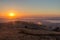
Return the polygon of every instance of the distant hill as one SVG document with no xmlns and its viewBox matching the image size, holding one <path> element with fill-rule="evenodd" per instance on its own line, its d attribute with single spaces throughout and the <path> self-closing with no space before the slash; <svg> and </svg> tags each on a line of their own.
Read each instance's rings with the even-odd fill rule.
<svg viewBox="0 0 60 40">
<path fill-rule="evenodd" d="M 60 17 L 49 17 L 45 19 L 52 20 L 60 20 Z"/>
</svg>

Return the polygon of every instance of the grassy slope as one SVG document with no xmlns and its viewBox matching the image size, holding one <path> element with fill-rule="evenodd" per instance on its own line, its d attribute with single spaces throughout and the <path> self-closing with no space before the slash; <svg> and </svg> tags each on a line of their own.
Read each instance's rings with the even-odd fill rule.
<svg viewBox="0 0 60 40">
<path fill-rule="evenodd" d="M 55 40 L 57 40 L 55 39 L 59 37 L 53 36 L 43 36 L 45 35 L 41 36 L 41 34 L 49 34 L 47 35 L 52 34 L 60 34 L 60 31 L 59 33 L 57 32 L 50 31 L 44 30 L 40 29 L 42 30 L 31 29 L 27 28 L 19 28 L 16 26 L 12 26 L 4 25 L 6 26 L 3 25 L 1 29 L 0 27 L 0 40 L 52 40 L 50 39 Z M 16 24 L 15 23 L 15 25 L 16 25 Z M 22 26 L 22 25 L 21 24 L 21 26 Z M 16 27 L 17 27 L 17 28 L 16 29 Z"/>
</svg>

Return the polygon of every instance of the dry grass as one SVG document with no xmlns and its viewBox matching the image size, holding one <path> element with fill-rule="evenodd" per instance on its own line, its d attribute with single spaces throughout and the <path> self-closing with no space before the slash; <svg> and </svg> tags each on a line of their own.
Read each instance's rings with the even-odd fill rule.
<svg viewBox="0 0 60 40">
<path fill-rule="evenodd" d="M 57 32 L 53 32 L 42 30 L 29 29 L 25 28 L 18 28 L 12 29 L 14 28 L 10 29 L 2 29 L 0 32 L 0 40 L 56 40 L 58 38 L 55 36 L 49 36 L 49 34 L 57 34 Z M 45 36 L 45 34 L 46 34 L 46 35 Z"/>
</svg>

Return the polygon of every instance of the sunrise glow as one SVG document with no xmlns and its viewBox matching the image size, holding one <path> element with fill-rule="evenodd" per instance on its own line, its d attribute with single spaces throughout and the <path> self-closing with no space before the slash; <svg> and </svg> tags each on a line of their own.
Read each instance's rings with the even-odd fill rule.
<svg viewBox="0 0 60 40">
<path fill-rule="evenodd" d="M 9 13 L 9 17 L 10 16 L 12 17 L 16 15 L 13 13 Z"/>
<path fill-rule="evenodd" d="M 17 14 L 13 12 L 10 12 L 6 14 L 6 18 L 9 19 L 13 19 L 17 17 Z"/>
<path fill-rule="evenodd" d="M 29 17 L 27 18 L 32 17 L 32 18 L 37 17 L 45 17 L 43 18 L 48 17 L 60 17 L 60 7 L 59 9 L 60 5 L 59 6 L 60 2 L 59 0 L 43 0 L 45 1 L 41 0 L 37 0 L 39 1 L 35 0 L 26 1 L 16 0 L 18 1 L 14 0 L 2 0 L 4 1 L 0 1 L 1 6 L 0 7 L 0 17 L 8 18 L 11 17 L 12 18 L 13 17 L 17 18 L 15 17 L 20 18 L 25 17 L 25 18 Z M 3 16 L 2 17 L 2 15 L 3 15 Z M 7 16 L 9 17 L 6 17 Z"/>
</svg>

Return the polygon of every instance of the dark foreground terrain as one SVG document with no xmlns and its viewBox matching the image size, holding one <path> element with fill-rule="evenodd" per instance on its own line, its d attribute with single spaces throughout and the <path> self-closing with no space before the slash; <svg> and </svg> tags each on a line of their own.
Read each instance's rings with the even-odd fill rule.
<svg viewBox="0 0 60 40">
<path fill-rule="evenodd" d="M 60 40 L 60 35 L 59 37 L 60 32 L 57 32 L 45 30 L 40 28 L 41 27 L 43 26 L 31 23 L 19 21 L 15 21 L 15 22 L 2 23 L 0 23 L 0 40 Z"/>
</svg>

